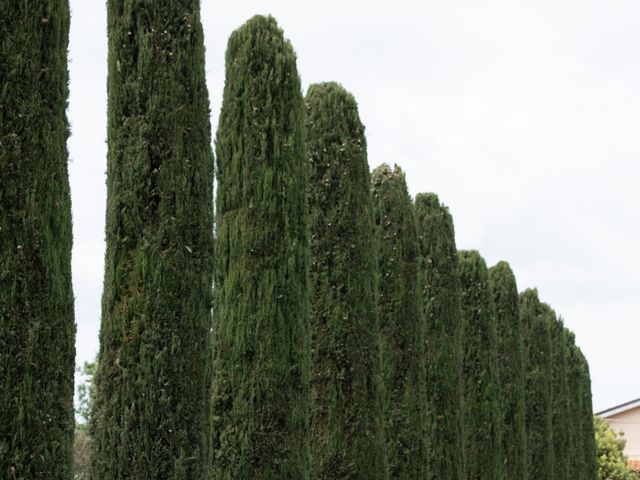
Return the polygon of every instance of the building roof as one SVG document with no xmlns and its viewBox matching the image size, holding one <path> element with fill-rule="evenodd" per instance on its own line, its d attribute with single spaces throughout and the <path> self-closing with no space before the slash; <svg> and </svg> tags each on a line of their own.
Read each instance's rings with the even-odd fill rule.
<svg viewBox="0 0 640 480">
<path fill-rule="evenodd" d="M 628 460 L 628 465 L 630 469 L 636 472 L 639 472 L 640 470 L 640 460 Z"/>
<path fill-rule="evenodd" d="M 628 402 L 603 410 L 599 412 L 595 413 L 595 415 L 600 417 L 605 418 L 639 407 L 640 407 L 640 398 L 638 398 Z"/>
</svg>

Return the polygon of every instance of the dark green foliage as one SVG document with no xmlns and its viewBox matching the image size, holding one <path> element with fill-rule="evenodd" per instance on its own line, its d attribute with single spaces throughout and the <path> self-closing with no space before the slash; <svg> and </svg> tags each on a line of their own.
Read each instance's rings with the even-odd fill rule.
<svg viewBox="0 0 640 480">
<path fill-rule="evenodd" d="M 526 480 L 525 382 L 523 331 L 520 319 L 518 304 L 518 293 L 515 278 L 507 262 L 500 262 L 489 270 L 489 281 L 494 300 L 497 331 L 498 369 L 497 374 L 499 389 L 500 421 L 502 429 L 502 447 L 504 454 L 504 474 L 506 479 L 519 479 Z"/>
<path fill-rule="evenodd" d="M 312 170 L 310 192 L 310 207 L 312 223 L 311 251 L 312 317 L 312 383 L 311 428 L 312 478 L 319 480 L 375 480 L 387 478 L 380 370 L 380 335 L 377 311 L 376 256 L 372 207 L 364 131 L 354 98 L 340 86 L 334 83 L 311 85 L 306 97 L 307 146 Z"/>
<path fill-rule="evenodd" d="M 575 337 L 573 333 L 567 330 L 564 335 L 565 347 L 567 358 L 567 383 L 569 394 L 569 423 L 572 427 L 569 431 L 569 445 L 570 450 L 569 459 L 569 468 L 572 473 L 572 478 L 582 478 L 586 470 L 585 459 L 582 450 L 582 432 L 583 424 L 581 418 L 583 410 L 583 400 L 580 391 L 582 383 L 582 370 L 578 355 L 578 350 L 575 344 Z"/>
<path fill-rule="evenodd" d="M 32 1 L 4 1 L 0 2 L 0 339 L 0 479 L 45 480 L 69 479 L 72 474 L 73 430 L 73 391 L 75 332 L 71 275 L 71 249 L 72 243 L 71 210 L 67 164 L 68 123 L 65 112 L 68 98 L 68 79 L 67 56 L 69 24 L 68 0 Z"/>
<path fill-rule="evenodd" d="M 576 355 L 578 363 L 578 367 L 581 374 L 578 395 L 580 396 L 581 412 L 580 419 L 581 429 L 581 441 L 578 445 L 577 448 L 582 457 L 583 472 L 579 478 L 587 480 L 593 480 L 597 478 L 597 466 L 595 436 L 595 431 L 592 419 L 593 414 L 591 384 L 588 362 L 578 347 L 576 351 Z"/>
<path fill-rule="evenodd" d="M 525 359 L 526 381 L 525 399 L 527 440 L 527 478 L 538 480 L 555 480 L 553 469 L 554 464 L 553 449 L 552 398 L 551 373 L 551 331 L 548 317 L 550 310 L 548 306 L 541 304 L 536 290 L 529 289 L 520 294 L 519 302 L 520 316 L 525 338 Z"/>
<path fill-rule="evenodd" d="M 426 353 L 428 419 L 427 423 L 428 465 L 427 479 L 432 480 L 463 480 L 464 474 L 462 391 L 462 318 L 460 300 L 460 281 L 458 269 L 458 257 L 455 242 L 453 222 L 448 209 L 442 205 L 435 194 L 417 194 L 414 209 L 419 239 L 421 287 L 426 331 Z"/>
<path fill-rule="evenodd" d="M 92 476 L 95 480 L 127 479 L 208 479 L 209 451 L 210 349 L 213 224 L 212 186 L 213 166 L 207 92 L 205 81 L 203 36 L 198 1 L 142 2 L 108 0 L 109 73 L 108 80 L 108 142 L 105 274 L 98 365 L 95 378 L 96 391 L 91 431 L 93 445 Z"/>
<path fill-rule="evenodd" d="M 561 320 L 557 318 L 553 310 L 549 318 L 552 344 L 552 378 L 553 415 L 552 419 L 553 429 L 554 464 L 554 480 L 574 480 L 574 473 L 570 469 L 571 442 L 569 431 L 575 427 L 569 422 L 569 403 L 567 349 L 565 338 L 565 329 Z"/>
<path fill-rule="evenodd" d="M 304 146 L 303 102 L 294 51 L 273 18 L 256 16 L 232 34 L 227 47 L 225 88 L 216 142 L 218 183 L 216 229 L 213 425 L 214 453 L 213 478 L 217 480 L 255 480 L 307 479 L 309 475 L 308 405 L 309 401 L 309 270 L 308 169 Z"/>
<path fill-rule="evenodd" d="M 529 289 L 520 294 L 520 316 L 525 334 L 526 405 L 527 453 L 527 478 L 555 480 L 574 479 L 594 480 L 596 476 L 596 460 L 589 371 L 587 362 L 575 343 L 575 336 L 566 328 L 550 306 L 539 301 L 537 291 Z"/>
<path fill-rule="evenodd" d="M 592 416 L 592 409 L 589 369 L 585 358 L 580 350 L 575 344 L 575 338 L 571 332 L 567 332 L 565 337 L 567 361 L 569 401 L 570 433 L 570 460 L 569 467 L 573 478 L 592 480 L 596 479 L 597 472 L 594 434 L 594 424 L 586 420 Z"/>
<path fill-rule="evenodd" d="M 426 336 L 419 281 L 419 247 L 412 202 L 407 190 L 404 174 L 398 166 L 392 169 L 386 164 L 375 169 L 372 175 L 372 186 L 379 270 L 379 306 L 385 403 L 387 455 L 390 478 L 410 480 L 426 478 L 428 457 L 426 429 L 426 366 L 424 361 Z"/>
<path fill-rule="evenodd" d="M 461 293 L 461 303 L 463 319 L 463 371 L 464 387 L 463 394 L 466 464 L 466 478 L 470 480 L 498 480 L 503 478 L 503 460 L 500 418 L 500 406 L 498 402 L 496 322 L 493 299 L 488 281 L 488 271 L 484 261 L 477 251 L 460 251 L 459 258 Z"/>
</svg>

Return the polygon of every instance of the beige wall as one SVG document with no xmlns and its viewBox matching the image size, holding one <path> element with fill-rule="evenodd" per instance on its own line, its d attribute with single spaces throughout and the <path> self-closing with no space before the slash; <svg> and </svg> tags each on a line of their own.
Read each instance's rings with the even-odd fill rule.
<svg viewBox="0 0 640 480">
<path fill-rule="evenodd" d="M 617 414 L 605 418 L 616 432 L 620 431 L 624 431 L 624 437 L 627 443 L 625 449 L 625 453 L 630 460 L 640 460 L 640 407 L 636 407 L 636 408 Z"/>
</svg>

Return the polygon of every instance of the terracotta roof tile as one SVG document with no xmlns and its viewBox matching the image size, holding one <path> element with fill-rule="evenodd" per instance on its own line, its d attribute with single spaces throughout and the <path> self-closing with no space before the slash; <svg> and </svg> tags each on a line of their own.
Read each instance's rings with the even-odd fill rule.
<svg viewBox="0 0 640 480">
<path fill-rule="evenodd" d="M 640 460 L 628 460 L 628 466 L 633 470 L 637 472 L 639 472 L 640 470 Z"/>
</svg>

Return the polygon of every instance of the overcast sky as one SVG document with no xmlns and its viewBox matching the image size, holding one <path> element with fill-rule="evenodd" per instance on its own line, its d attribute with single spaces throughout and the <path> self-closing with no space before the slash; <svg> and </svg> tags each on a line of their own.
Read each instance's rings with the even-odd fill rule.
<svg viewBox="0 0 640 480">
<path fill-rule="evenodd" d="M 362 120 L 366 126 L 370 167 L 394 162 L 405 170 L 411 193 L 436 192 L 454 217 L 458 249 L 478 249 L 490 265 L 506 259 L 514 270 L 520 291 L 531 286 L 564 318 L 590 363 L 595 411 L 640 397 L 640 362 L 637 355 L 640 332 L 640 34 L 640 4 L 637 0 L 435 1 L 244 1 L 226 2 L 202 0 L 213 132 L 217 124 L 224 79 L 224 52 L 229 34 L 253 14 L 273 14 L 296 50 L 303 88 L 314 82 L 333 80 L 342 83 L 358 100 Z M 106 149 L 106 8 L 103 1 L 71 0 L 70 75 L 70 170 L 74 223 L 73 273 L 76 302 L 78 363 L 93 359 L 97 351 L 103 275 Z"/>
</svg>

